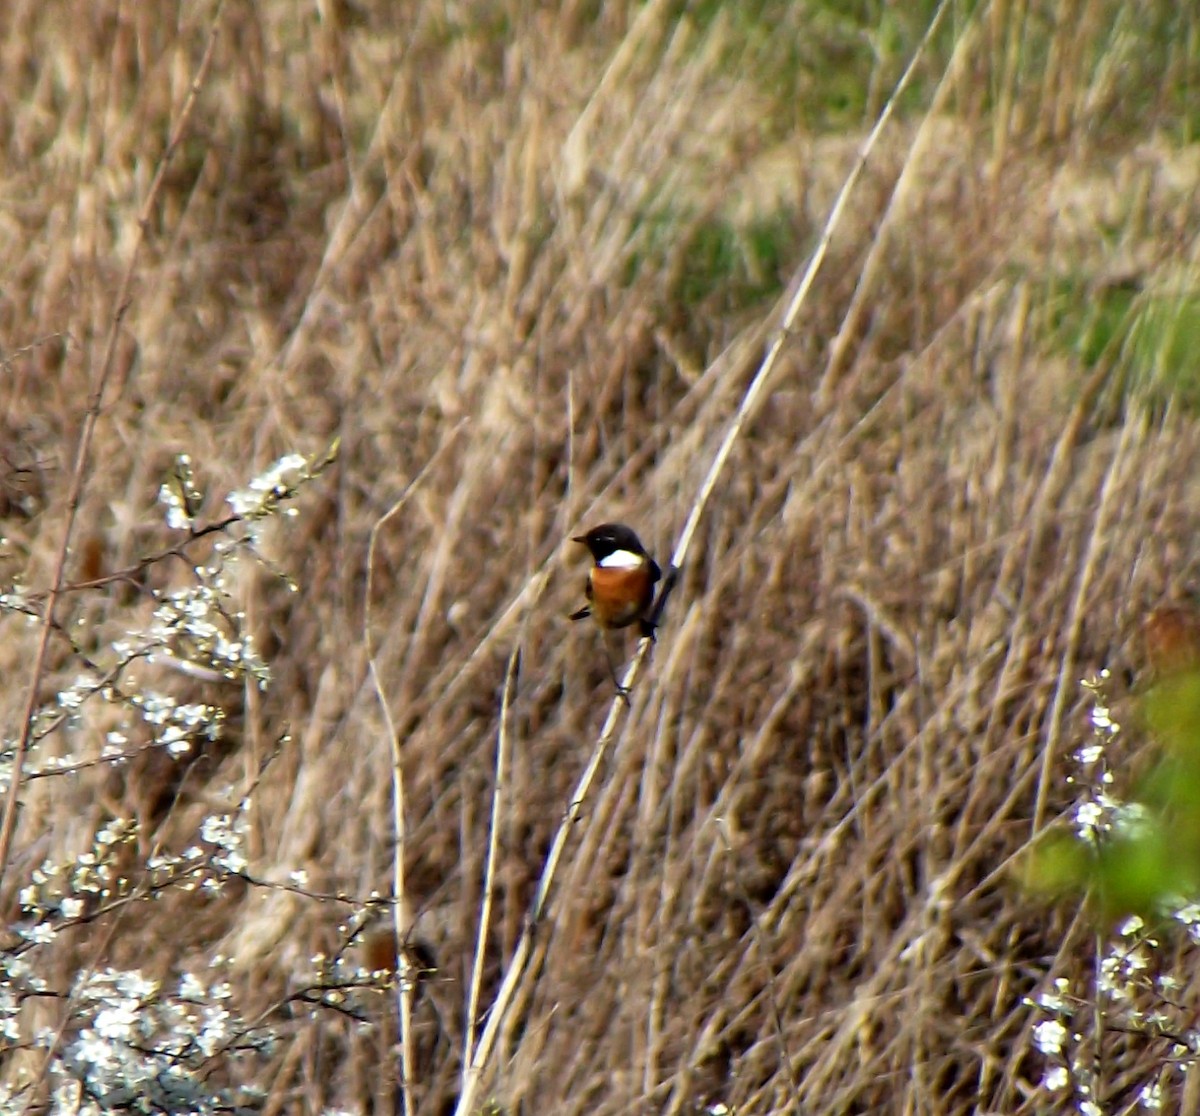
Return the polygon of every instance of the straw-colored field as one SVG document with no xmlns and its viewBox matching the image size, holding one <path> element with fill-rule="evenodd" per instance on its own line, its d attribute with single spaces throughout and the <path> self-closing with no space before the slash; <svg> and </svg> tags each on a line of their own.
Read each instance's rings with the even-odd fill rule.
<svg viewBox="0 0 1200 1116">
<path fill-rule="evenodd" d="M 1139 618 L 1198 576 L 1200 282 L 1200 9 L 1168 2 L 946 3 L 383 0 L 10 1 L 0 8 L 0 545 L 2 730 L 19 802 L 0 889 L 7 934 L 0 957 L 2 1112 L 185 1111 L 568 1114 L 967 1113 L 1131 1112 L 1156 1081 L 1166 1111 L 1188 1111 L 1180 1049 L 1112 1009 L 1095 980 L 1109 931 L 1021 893 L 1011 867 L 1030 841 L 1089 792 L 1071 755 L 1092 731 L 1083 678 L 1107 666 L 1117 710 L 1140 672 Z M 606 519 L 631 523 L 665 567 L 694 511 L 696 529 L 628 708 L 616 699 L 598 632 L 565 619 L 581 602 L 587 555 L 568 538 Z M 1195 950 L 1168 934 L 1129 987 L 1181 1042 L 1196 1022 Z M 229 497 L 290 453 L 317 473 L 258 523 L 230 522 Z M 1030 1003 L 1060 977 L 1073 1006 L 1059 1090 Z M 387 962 L 394 917 L 424 975 L 408 993 L 358 967 Z M 1144 743 L 1131 723 L 1109 753 L 1118 796 Z M 884 107 L 892 111 L 836 221 L 829 216 Z M 745 420 L 706 500 L 701 488 L 736 417 Z M 605 746 L 573 823 L 562 822 L 598 745 Z M 775 341 L 783 343 L 756 400 L 742 400 Z M 403 816 L 402 897 L 393 907 L 397 815 Z M 1161 970 L 1184 980 L 1158 1004 L 1148 987 Z"/>
</svg>

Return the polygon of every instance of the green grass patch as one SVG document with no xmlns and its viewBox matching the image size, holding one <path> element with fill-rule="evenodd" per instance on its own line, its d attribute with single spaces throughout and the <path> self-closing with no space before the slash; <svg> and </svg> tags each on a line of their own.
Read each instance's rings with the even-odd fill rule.
<svg viewBox="0 0 1200 1116">
<path fill-rule="evenodd" d="M 1080 281 L 1068 280 L 1050 300 L 1050 323 L 1054 347 L 1073 354 L 1088 371 L 1105 361 L 1124 371 L 1127 390 L 1149 396 L 1149 402 L 1172 402 L 1191 410 L 1200 409 L 1200 364 L 1194 355 L 1200 351 L 1200 288 L 1173 294 L 1146 293 L 1133 284 L 1117 284 L 1095 290 Z"/>
<path fill-rule="evenodd" d="M 781 210 L 739 224 L 717 213 L 696 219 L 667 209 L 645 218 L 639 227 L 638 247 L 628 255 L 623 279 L 627 286 L 646 273 L 665 272 L 667 301 L 690 310 L 702 306 L 710 312 L 735 313 L 772 301 L 782 290 L 800 247 L 800 230 L 792 215 Z"/>
<path fill-rule="evenodd" d="M 782 215 L 756 219 L 744 228 L 737 228 L 727 221 L 716 219 L 695 226 L 684 248 L 683 266 L 674 290 L 677 300 L 689 306 L 707 303 L 717 294 L 724 309 L 736 311 L 773 299 L 782 289 L 785 279 L 785 266 L 797 248 L 795 230 Z"/>
</svg>

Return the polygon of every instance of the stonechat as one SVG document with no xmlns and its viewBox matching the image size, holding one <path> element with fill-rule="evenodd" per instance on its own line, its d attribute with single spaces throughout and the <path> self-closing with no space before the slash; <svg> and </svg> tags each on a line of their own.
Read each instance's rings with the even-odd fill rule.
<svg viewBox="0 0 1200 1116">
<path fill-rule="evenodd" d="M 641 636 L 653 638 L 654 630 L 650 614 L 654 600 L 656 583 L 661 579 L 661 572 L 632 529 L 622 524 L 602 524 L 572 539 L 588 547 L 593 559 L 584 590 L 589 604 L 570 615 L 570 620 L 578 620 L 591 617 L 602 630 L 612 678 L 619 694 L 628 701 L 628 694 L 620 682 L 608 637 L 611 632 L 639 623 Z"/>
<path fill-rule="evenodd" d="M 570 619 L 578 620 L 591 616 L 602 629 L 620 629 L 640 622 L 643 635 L 652 635 L 648 615 L 654 599 L 655 585 L 661 578 L 661 571 L 644 547 L 634 531 L 623 524 L 602 524 L 571 540 L 589 547 L 593 563 L 584 591 L 589 604 L 571 615 Z"/>
</svg>

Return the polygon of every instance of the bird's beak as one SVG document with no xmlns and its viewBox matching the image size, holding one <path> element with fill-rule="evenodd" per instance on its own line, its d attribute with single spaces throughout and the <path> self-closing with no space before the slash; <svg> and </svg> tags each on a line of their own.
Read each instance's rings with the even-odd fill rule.
<svg viewBox="0 0 1200 1116">
<path fill-rule="evenodd" d="M 586 536 L 573 536 L 570 540 L 586 545 L 587 541 Z"/>
</svg>

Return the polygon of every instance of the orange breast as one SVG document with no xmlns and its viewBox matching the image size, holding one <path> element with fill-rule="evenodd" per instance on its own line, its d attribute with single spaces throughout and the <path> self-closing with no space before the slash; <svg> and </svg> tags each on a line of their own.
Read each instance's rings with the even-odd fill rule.
<svg viewBox="0 0 1200 1116">
<path fill-rule="evenodd" d="M 621 628 L 633 623 L 643 615 L 653 600 L 653 585 L 647 566 L 643 566 L 634 569 L 593 567 L 590 578 L 590 595 L 593 613 L 605 627 Z"/>
</svg>

